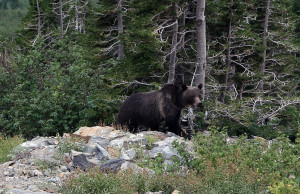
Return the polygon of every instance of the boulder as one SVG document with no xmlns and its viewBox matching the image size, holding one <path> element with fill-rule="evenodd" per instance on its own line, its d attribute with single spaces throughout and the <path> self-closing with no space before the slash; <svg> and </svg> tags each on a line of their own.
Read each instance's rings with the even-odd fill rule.
<svg viewBox="0 0 300 194">
<path fill-rule="evenodd" d="M 95 152 L 95 156 L 98 160 L 102 161 L 112 159 L 111 155 L 102 147 L 100 145 L 96 144 Z"/>
<path fill-rule="evenodd" d="M 79 167 L 80 169 L 85 171 L 86 169 L 94 167 L 94 164 L 88 161 L 86 157 L 83 153 L 79 152 L 74 152 L 73 150 L 72 155 L 73 168 L 74 167 Z"/>
<path fill-rule="evenodd" d="M 87 136 L 92 137 L 101 137 L 110 140 L 112 140 L 119 137 L 123 137 L 124 135 L 124 133 L 109 126 L 102 127 L 100 126 L 97 126 L 93 127 L 81 127 L 81 128 L 72 134 L 77 135 L 85 137 Z"/>
<path fill-rule="evenodd" d="M 122 164 L 126 161 L 122 159 L 112 159 L 100 165 L 100 170 L 104 171 L 105 172 L 114 172 L 114 173 L 118 172 L 121 168 Z"/>
</svg>

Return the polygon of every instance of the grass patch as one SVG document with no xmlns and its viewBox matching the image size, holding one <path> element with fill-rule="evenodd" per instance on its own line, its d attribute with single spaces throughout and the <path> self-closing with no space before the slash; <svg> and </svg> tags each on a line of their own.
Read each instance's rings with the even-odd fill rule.
<svg viewBox="0 0 300 194">
<path fill-rule="evenodd" d="M 4 136 L 0 134 L 0 163 L 3 163 L 9 161 L 11 159 L 8 155 L 14 148 L 25 141 L 25 139 L 19 136 L 10 137 Z"/>
</svg>

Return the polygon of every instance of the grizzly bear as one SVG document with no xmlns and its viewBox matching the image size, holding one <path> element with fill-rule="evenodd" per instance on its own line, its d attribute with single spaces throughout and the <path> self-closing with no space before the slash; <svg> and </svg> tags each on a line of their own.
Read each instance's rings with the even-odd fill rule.
<svg viewBox="0 0 300 194">
<path fill-rule="evenodd" d="M 200 107 L 202 103 L 201 100 L 201 91 L 202 87 L 201 83 L 198 87 L 187 87 L 186 85 L 182 85 L 166 84 L 161 89 L 157 91 L 143 92 L 134 94 L 127 98 L 121 106 L 118 113 L 117 118 L 117 125 L 122 127 L 126 126 L 131 132 L 138 132 L 139 127 L 144 127 L 149 128 L 152 130 L 158 130 L 159 124 L 163 121 L 165 121 L 165 125 L 167 126 L 169 131 L 187 138 L 186 132 L 184 132 L 179 124 L 180 117 L 182 108 L 189 106 Z"/>
</svg>

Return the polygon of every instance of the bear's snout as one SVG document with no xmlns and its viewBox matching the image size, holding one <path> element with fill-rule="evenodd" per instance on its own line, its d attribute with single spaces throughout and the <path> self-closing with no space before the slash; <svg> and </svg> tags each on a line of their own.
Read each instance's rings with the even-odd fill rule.
<svg viewBox="0 0 300 194">
<path fill-rule="evenodd" d="M 202 107 L 202 103 L 199 97 L 198 97 L 194 99 L 194 105 L 193 103 L 194 108 L 201 108 Z"/>
<path fill-rule="evenodd" d="M 197 108 L 201 110 L 199 111 L 202 111 L 204 107 L 202 102 L 201 102 L 197 104 Z"/>
</svg>

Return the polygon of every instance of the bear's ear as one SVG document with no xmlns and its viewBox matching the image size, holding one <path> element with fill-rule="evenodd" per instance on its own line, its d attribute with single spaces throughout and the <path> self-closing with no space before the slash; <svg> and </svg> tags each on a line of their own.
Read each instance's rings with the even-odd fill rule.
<svg viewBox="0 0 300 194">
<path fill-rule="evenodd" d="M 201 84 L 199 84 L 198 87 L 200 90 L 202 89 L 203 85 Z"/>
<path fill-rule="evenodd" d="M 187 88 L 186 84 L 182 84 L 181 86 L 182 90 L 183 91 L 187 90 Z"/>
</svg>

